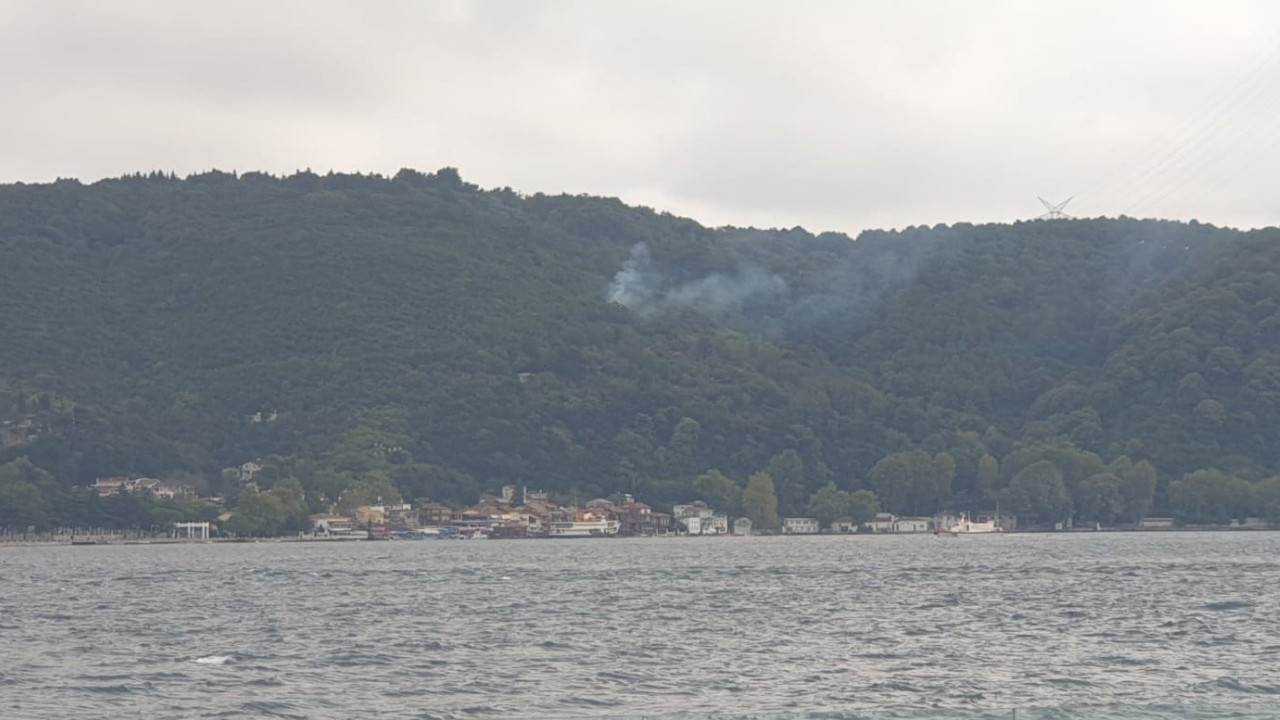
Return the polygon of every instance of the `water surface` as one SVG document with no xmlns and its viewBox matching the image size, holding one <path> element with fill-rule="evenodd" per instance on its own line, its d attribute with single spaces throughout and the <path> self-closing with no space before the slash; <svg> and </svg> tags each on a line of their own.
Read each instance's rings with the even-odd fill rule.
<svg viewBox="0 0 1280 720">
<path fill-rule="evenodd" d="M 1105 533 L 954 538 L 903 537 L 700 538 L 372 543 L 289 543 L 0 548 L 0 707 L 5 718 L 616 718 L 717 717 L 934 718 L 1146 718 L 1280 718 L 1280 533 Z"/>
</svg>

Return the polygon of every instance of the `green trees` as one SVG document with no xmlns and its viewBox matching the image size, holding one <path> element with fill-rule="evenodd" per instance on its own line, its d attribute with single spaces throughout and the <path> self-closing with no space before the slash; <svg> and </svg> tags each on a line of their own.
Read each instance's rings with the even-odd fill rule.
<svg viewBox="0 0 1280 720">
<path fill-rule="evenodd" d="M 1280 526 L 1280 476 L 1274 476 L 1262 481 L 1255 486 L 1255 500 L 1258 513 L 1269 525 Z"/>
<path fill-rule="evenodd" d="M 871 521 L 882 510 L 873 492 L 866 490 L 860 490 L 850 493 L 847 513 L 855 527 L 864 525 Z"/>
<path fill-rule="evenodd" d="M 916 474 L 921 461 L 920 456 L 928 457 L 921 451 L 914 451 L 920 454 L 906 453 L 895 453 L 881 459 L 870 469 L 869 480 L 885 511 L 902 513 L 909 512 L 914 500 L 913 494 Z"/>
<path fill-rule="evenodd" d="M 806 510 L 809 515 L 819 520 L 823 528 L 830 526 L 834 521 L 848 517 L 855 527 L 866 524 L 881 511 L 875 494 L 867 490 L 859 490 L 851 492 L 838 489 L 832 481 L 810 496 Z"/>
<path fill-rule="evenodd" d="M 399 504 L 402 500 L 399 490 L 385 473 L 370 473 L 352 487 L 342 492 L 339 499 L 339 507 L 346 512 L 362 506 Z M 302 486 L 298 485 L 299 491 Z"/>
<path fill-rule="evenodd" d="M 717 470 L 712 470 L 699 476 L 693 483 L 693 491 L 698 498 L 706 502 L 708 506 L 731 517 L 739 514 L 742 503 L 743 491 L 733 480 Z"/>
<path fill-rule="evenodd" d="M 734 503 L 723 483 L 698 480 L 707 467 L 739 479 L 763 469 L 773 478 L 779 511 L 799 514 L 833 477 L 844 492 L 873 489 L 886 510 L 908 515 L 1001 502 L 1016 476 L 1039 461 L 1053 463 L 1078 515 L 1131 524 L 1150 512 L 1198 515 L 1207 507 L 1185 484 L 1177 496 L 1157 481 L 1212 467 L 1252 485 L 1280 468 L 1280 445 L 1270 441 L 1280 415 L 1280 233 L 1128 219 L 925 228 L 844 235 L 709 228 L 610 199 L 481 191 L 447 168 L 435 174 L 269 176 L 257 173 L 0 187 L 0 317 L 7 318 L 0 347 L 0 466 L 25 456 L 55 482 L 10 481 L 0 487 L 5 523 L 148 522 L 143 499 L 102 502 L 80 491 L 98 476 L 194 474 L 238 508 L 240 482 L 217 472 L 254 458 L 277 458 L 261 489 L 293 476 L 311 509 L 383 496 L 466 503 L 507 483 L 590 497 L 624 491 L 660 505 L 707 494 Z M 631 269 L 649 303 L 643 312 L 609 300 L 607 290 L 642 241 L 652 267 Z M 704 308 L 699 291 L 713 285 L 731 290 L 736 301 Z M 772 290 L 751 292 L 750 277 Z M 381 488 L 356 488 L 376 476 Z"/>
<path fill-rule="evenodd" d="M 807 513 L 818 520 L 823 528 L 827 528 L 835 521 L 848 515 L 852 507 L 852 498 L 850 493 L 838 489 L 834 483 L 829 483 L 810 497 L 807 507 Z"/>
<path fill-rule="evenodd" d="M 0 466 L 0 527 L 45 529 L 50 519 L 46 496 L 55 491 L 52 474 L 34 466 L 28 458 L 22 457 Z"/>
<path fill-rule="evenodd" d="M 1017 515 L 1020 525 L 1051 527 L 1068 519 L 1071 512 L 1071 498 L 1064 483 L 1061 471 L 1049 460 L 1040 460 L 1029 465 L 1018 472 L 1011 480 L 1007 494 L 1008 506 Z"/>
<path fill-rule="evenodd" d="M 926 507 L 932 506 L 928 513 L 936 512 L 951 495 L 952 487 L 956 474 L 956 463 L 953 457 L 947 452 L 939 452 L 932 458 L 929 476 L 924 490 Z"/>
<path fill-rule="evenodd" d="M 994 494 L 998 487 L 1000 479 L 999 464 L 995 457 L 989 454 L 983 454 L 979 460 L 976 472 L 976 490 L 979 497 L 990 502 L 994 500 Z"/>
<path fill-rule="evenodd" d="M 1242 519 L 1250 513 L 1254 496 L 1253 488 L 1243 480 L 1215 469 L 1197 470 L 1169 484 L 1169 499 L 1176 518 L 1188 524 L 1223 524 L 1235 519 Z"/>
<path fill-rule="evenodd" d="M 772 481 L 777 494 L 779 513 L 784 516 L 793 516 L 799 514 L 804 507 L 805 491 L 805 470 L 803 461 L 794 449 L 788 449 L 772 458 L 763 471 Z"/>
<path fill-rule="evenodd" d="M 392 467 L 390 473 L 399 495 L 406 500 L 429 500 L 459 505 L 469 503 L 480 495 L 481 488 L 474 478 L 452 469 L 425 463 L 414 463 Z M 339 496 L 348 483 L 340 481 L 338 491 Z"/>
<path fill-rule="evenodd" d="M 742 513 L 751 520 L 754 530 L 771 530 L 779 527 L 778 500 L 774 488 L 773 479 L 766 472 L 759 472 L 750 476 L 748 483 L 742 494 Z"/>
<path fill-rule="evenodd" d="M 918 449 L 907 452 L 894 453 L 883 458 L 870 470 L 869 480 L 885 511 L 914 516 L 935 513 L 949 496 L 956 470 L 954 458 L 947 453 L 939 453 L 931 458 L 927 452 Z"/>
<path fill-rule="evenodd" d="M 1117 521 L 1125 515 L 1126 505 L 1121 489 L 1121 479 L 1109 473 L 1101 473 L 1089 477 L 1081 482 L 1074 497 L 1077 510 L 1077 520 L 1083 522 L 1094 522 L 1109 525 Z"/>
<path fill-rule="evenodd" d="M 1128 457 L 1121 457 L 1126 463 L 1119 463 L 1119 490 L 1123 504 L 1121 516 L 1126 522 L 1137 524 L 1147 515 L 1152 505 L 1157 484 L 1157 473 L 1155 467 L 1148 461 L 1144 460 L 1134 464 L 1127 464 Z"/>
<path fill-rule="evenodd" d="M 1082 450 L 1069 442 L 1059 441 L 1057 442 L 1038 442 L 1016 449 L 1004 458 L 1001 464 L 1002 471 L 1011 478 L 1025 468 L 1040 461 L 1050 462 L 1059 472 L 1064 485 L 1068 491 L 1073 492 L 1088 478 L 1105 472 L 1106 466 L 1099 455 L 1093 452 Z"/>
<path fill-rule="evenodd" d="M 242 495 L 235 512 L 222 528 L 226 532 L 241 536 L 273 536 L 306 530 L 309 524 L 308 509 L 301 484 L 294 479 L 286 479 L 269 491 L 261 492 L 251 485 Z"/>
</svg>

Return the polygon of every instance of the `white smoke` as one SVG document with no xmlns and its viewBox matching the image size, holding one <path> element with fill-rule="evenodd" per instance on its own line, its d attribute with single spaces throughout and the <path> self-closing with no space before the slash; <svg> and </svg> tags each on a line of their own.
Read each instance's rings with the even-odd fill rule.
<svg viewBox="0 0 1280 720">
<path fill-rule="evenodd" d="M 645 318 L 676 310 L 688 308 L 709 315 L 720 315 L 735 308 L 750 297 L 760 294 L 777 294 L 785 291 L 787 284 L 779 277 L 756 268 L 745 268 L 732 275 L 721 273 L 713 273 L 699 279 L 672 287 L 664 287 L 664 279 L 660 271 L 655 268 L 646 243 L 639 243 L 632 248 L 630 257 L 615 275 L 607 290 L 608 301 L 624 306 Z"/>
<path fill-rule="evenodd" d="M 653 268 L 651 258 L 646 244 L 642 242 L 632 247 L 630 257 L 616 274 L 607 291 L 608 301 L 638 312 L 652 304 L 660 279 Z"/>
</svg>

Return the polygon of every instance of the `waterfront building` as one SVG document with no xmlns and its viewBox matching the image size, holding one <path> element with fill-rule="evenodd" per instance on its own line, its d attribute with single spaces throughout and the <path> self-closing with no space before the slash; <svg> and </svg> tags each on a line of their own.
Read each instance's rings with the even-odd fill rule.
<svg viewBox="0 0 1280 720">
<path fill-rule="evenodd" d="M 783 534 L 791 535 L 802 534 L 816 534 L 820 532 L 820 523 L 816 518 L 802 517 L 789 517 L 783 519 L 781 529 Z"/>
</svg>

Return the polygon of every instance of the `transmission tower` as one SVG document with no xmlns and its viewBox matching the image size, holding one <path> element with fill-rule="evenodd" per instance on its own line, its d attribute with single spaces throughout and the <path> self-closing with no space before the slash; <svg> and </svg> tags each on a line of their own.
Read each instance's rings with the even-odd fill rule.
<svg viewBox="0 0 1280 720">
<path fill-rule="evenodd" d="M 1073 196 L 1057 204 L 1053 204 L 1039 196 L 1038 198 L 1047 211 L 1036 218 L 1037 220 L 1052 219 L 1072 219 L 1072 216 L 1063 212 L 1063 208 L 1073 199 Z"/>
</svg>

